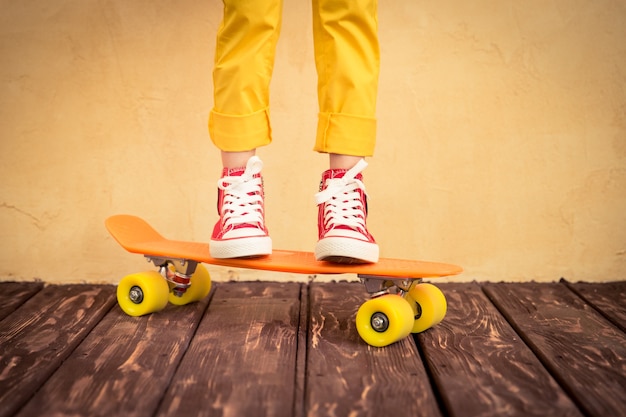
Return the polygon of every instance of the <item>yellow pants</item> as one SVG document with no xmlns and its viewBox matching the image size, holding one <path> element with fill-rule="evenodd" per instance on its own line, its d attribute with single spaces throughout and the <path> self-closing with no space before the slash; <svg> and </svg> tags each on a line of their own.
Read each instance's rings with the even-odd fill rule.
<svg viewBox="0 0 626 417">
<path fill-rule="evenodd" d="M 377 31 L 377 0 L 313 0 L 313 25 L 315 60 L 318 76 L 319 117 L 314 151 L 359 156 L 371 156 L 374 151 L 376 136 L 375 112 L 380 61 Z M 209 118 L 209 131 L 214 144 L 223 151 L 245 151 L 269 144 L 272 138 L 269 110 L 269 87 L 273 69 L 276 46 L 281 26 L 283 0 L 224 0 L 224 17 L 218 32 L 213 76 L 214 84 L 214 105 Z"/>
</svg>

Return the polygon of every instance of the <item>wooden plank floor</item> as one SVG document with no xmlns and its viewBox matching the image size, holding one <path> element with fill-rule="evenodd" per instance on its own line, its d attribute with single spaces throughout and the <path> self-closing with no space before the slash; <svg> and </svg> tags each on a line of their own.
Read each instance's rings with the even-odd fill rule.
<svg viewBox="0 0 626 417">
<path fill-rule="evenodd" d="M 139 318 L 126 317 L 116 303 L 114 286 L 81 285 L 45 286 L 40 283 L 0 282 L 0 417 L 14 416 L 369 416 L 626 416 L 626 282 L 599 284 L 562 282 L 549 284 L 439 284 L 448 299 L 448 315 L 438 327 L 385 348 L 372 348 L 361 342 L 354 325 L 356 311 L 367 295 L 359 283 L 218 283 L 204 301 L 183 307 L 169 306 L 159 313 Z"/>
</svg>

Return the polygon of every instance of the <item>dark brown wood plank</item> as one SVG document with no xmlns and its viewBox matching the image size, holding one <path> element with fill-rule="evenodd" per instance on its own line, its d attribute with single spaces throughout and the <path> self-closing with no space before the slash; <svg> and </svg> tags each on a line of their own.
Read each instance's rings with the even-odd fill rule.
<svg viewBox="0 0 626 417">
<path fill-rule="evenodd" d="M 487 294 L 550 371 L 555 378 L 577 404 L 589 416 L 609 416 L 626 415 L 626 336 L 564 285 L 560 284 L 485 284 L 484 289 Z"/>
<path fill-rule="evenodd" d="M 443 322 L 431 329 L 418 335 L 417 340 L 423 352 L 449 415 L 462 417 L 479 416 L 582 416 L 576 406 L 546 370 L 541 363 L 482 292 L 480 286 L 475 284 L 442 284 L 438 285 L 445 295 L 448 303 L 448 312 Z"/>
<path fill-rule="evenodd" d="M 599 283 L 569 283 L 565 282 L 568 287 L 575 292 L 589 304 L 595 308 L 606 318 L 619 328 L 622 332 L 626 332 L 626 281 L 619 282 Z"/>
<path fill-rule="evenodd" d="M 308 416 L 384 416 L 410 415 L 415 416 L 440 416 L 440 411 L 418 351 L 411 337 L 384 348 L 373 348 L 362 341 L 356 330 L 355 317 L 359 306 L 369 297 L 360 283 L 329 283 L 325 284 L 312 284 L 310 291 L 310 316 L 307 368 L 307 393 L 305 403 Z"/>
<path fill-rule="evenodd" d="M 43 288 L 44 284 L 41 282 L 0 282 L 0 320 L 2 320 L 14 311 L 21 305 Z"/>
<path fill-rule="evenodd" d="M 208 303 L 210 296 L 201 301 L 183 306 L 169 305 L 160 312 L 141 317 L 129 317 L 118 306 L 114 307 L 21 411 L 20 416 L 53 415 L 128 416 L 140 416 L 153 415 L 171 380 L 177 366 L 188 347 Z"/>
<path fill-rule="evenodd" d="M 182 361 L 166 394 L 157 415 L 232 416 L 292 416 L 295 404 L 296 361 L 300 300 L 300 284 L 290 283 L 254 282 L 250 283 L 220 283 L 195 337 Z"/>
<path fill-rule="evenodd" d="M 0 344 L 2 348 L 0 355 L 0 416 L 11 416 L 23 405 L 60 365 L 64 359 L 68 356 L 114 304 L 114 286 L 77 285 L 47 286 L 19 308 L 19 314 L 12 314 L 0 323 Z"/>
<path fill-rule="evenodd" d="M 302 285 L 300 292 L 299 322 L 298 327 L 296 362 L 296 370 L 294 408 L 293 417 L 305 417 L 305 405 L 304 401 L 306 393 L 306 377 L 307 355 L 307 347 L 309 316 L 309 285 Z"/>
</svg>

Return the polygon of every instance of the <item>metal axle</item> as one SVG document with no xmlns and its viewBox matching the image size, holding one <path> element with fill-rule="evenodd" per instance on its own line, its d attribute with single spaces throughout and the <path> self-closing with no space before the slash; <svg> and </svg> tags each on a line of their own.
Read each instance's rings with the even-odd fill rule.
<svg viewBox="0 0 626 417">
<path fill-rule="evenodd" d="M 180 297 L 184 294 L 191 284 L 191 277 L 197 268 L 198 262 L 190 260 L 173 258 L 155 257 L 146 255 L 147 260 L 159 268 L 159 272 L 172 286 L 171 290 L 174 295 Z"/>
</svg>

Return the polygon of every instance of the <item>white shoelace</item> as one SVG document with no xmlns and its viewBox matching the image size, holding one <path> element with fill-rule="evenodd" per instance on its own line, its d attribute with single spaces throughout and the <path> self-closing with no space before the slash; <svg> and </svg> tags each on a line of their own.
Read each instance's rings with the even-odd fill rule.
<svg viewBox="0 0 626 417">
<path fill-rule="evenodd" d="M 254 176 L 262 171 L 263 164 L 259 157 L 253 156 L 248 161 L 244 173 L 240 176 L 227 176 L 218 180 L 218 188 L 224 191 L 224 197 L 222 210 L 225 227 L 233 226 L 241 224 L 257 224 L 263 228 L 263 209 L 262 186 L 262 179 Z"/>
<path fill-rule="evenodd" d="M 317 205 L 326 203 L 324 213 L 325 228 L 333 228 L 336 226 L 346 226 L 363 234 L 366 229 L 365 222 L 365 208 L 361 200 L 359 190 L 363 190 L 365 194 L 365 187 L 362 181 L 354 177 L 366 168 L 368 164 L 362 158 L 355 166 L 346 172 L 342 178 L 328 179 L 326 183 L 326 188 L 315 195 Z"/>
</svg>

